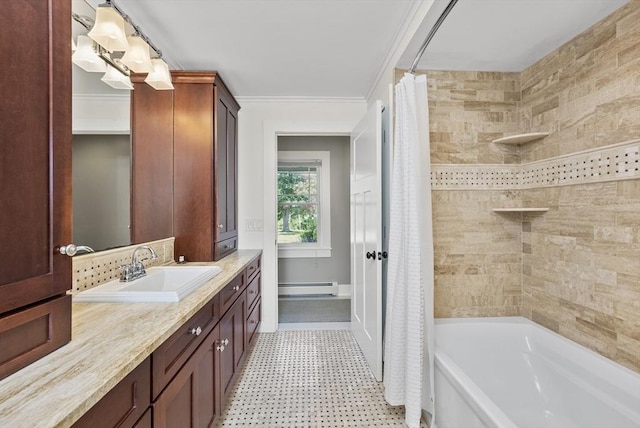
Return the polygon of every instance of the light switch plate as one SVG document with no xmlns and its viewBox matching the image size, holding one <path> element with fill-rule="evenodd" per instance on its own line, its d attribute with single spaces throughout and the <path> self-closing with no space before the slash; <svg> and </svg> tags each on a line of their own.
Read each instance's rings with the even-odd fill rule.
<svg viewBox="0 0 640 428">
<path fill-rule="evenodd" d="M 263 221 L 259 219 L 248 219 L 246 222 L 246 230 L 249 231 L 262 231 L 263 229 Z"/>
</svg>

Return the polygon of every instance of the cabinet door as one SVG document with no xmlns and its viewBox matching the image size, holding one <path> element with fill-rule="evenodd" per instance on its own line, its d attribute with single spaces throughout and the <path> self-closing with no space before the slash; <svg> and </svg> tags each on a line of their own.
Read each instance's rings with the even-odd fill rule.
<svg viewBox="0 0 640 428">
<path fill-rule="evenodd" d="M 245 293 L 243 293 L 223 317 L 220 322 L 220 341 L 225 346 L 224 350 L 220 353 L 220 376 L 222 408 L 223 408 L 232 389 L 235 375 L 239 370 L 243 361 L 245 353 L 245 337 L 246 325 L 245 321 L 246 307 L 246 302 Z"/>
<path fill-rule="evenodd" d="M 71 261 L 69 257 L 55 254 L 55 247 L 71 243 L 71 60 L 71 9 L 69 0 L 24 0 L 3 2 L 0 17 L 0 55 L 3 59 L 0 86 L 2 96 L 0 114 L 0 228 L 0 277 L 0 314 L 65 292 L 71 285 Z M 28 22 L 28 31 L 23 27 Z"/>
<path fill-rule="evenodd" d="M 219 416 L 220 408 L 217 356 L 221 354 L 217 351 L 219 332 L 217 325 L 162 393 L 153 405 L 153 427 L 158 428 L 206 428 L 214 425 Z"/>
<path fill-rule="evenodd" d="M 148 358 L 121 381 L 74 424 L 72 428 L 126 428 L 145 425 L 139 423 L 150 405 L 150 359 Z"/>
<path fill-rule="evenodd" d="M 216 223 L 216 233 L 215 238 L 216 242 L 233 238 L 237 236 L 237 200 L 236 196 L 237 182 L 237 115 L 238 109 L 234 99 L 224 86 L 218 84 L 215 89 L 217 97 L 216 114 L 216 169 L 215 173 L 216 181 L 216 197 L 215 201 Z"/>
<path fill-rule="evenodd" d="M 213 198 L 213 119 L 212 115 L 213 101 L 212 85 L 197 83 L 174 81 L 174 168 L 173 187 L 174 197 L 173 218 L 176 255 L 184 255 L 188 261 L 211 261 L 213 257 L 212 239 L 215 233 L 213 228 L 214 216 L 212 210 L 214 205 Z"/>
</svg>

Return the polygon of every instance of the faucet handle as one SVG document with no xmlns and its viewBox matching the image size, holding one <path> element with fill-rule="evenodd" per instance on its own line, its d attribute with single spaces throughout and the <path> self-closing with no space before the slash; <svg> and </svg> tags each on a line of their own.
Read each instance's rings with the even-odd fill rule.
<svg viewBox="0 0 640 428">
<path fill-rule="evenodd" d="M 121 271 L 120 280 L 122 282 L 126 282 L 130 280 L 132 276 L 133 272 L 133 266 L 126 264 L 122 265 L 119 266 L 119 267 Z"/>
</svg>

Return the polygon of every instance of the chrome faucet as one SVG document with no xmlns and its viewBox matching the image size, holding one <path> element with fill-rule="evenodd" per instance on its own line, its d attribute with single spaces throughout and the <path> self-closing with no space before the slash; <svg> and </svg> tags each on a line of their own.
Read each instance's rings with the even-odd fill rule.
<svg viewBox="0 0 640 428">
<path fill-rule="evenodd" d="M 133 251 L 131 264 L 125 265 L 120 266 L 121 270 L 120 282 L 130 282 L 140 278 L 146 276 L 146 271 L 144 266 L 143 261 L 148 259 L 138 260 L 137 256 L 139 251 L 146 250 L 150 252 L 152 260 L 158 258 L 155 252 L 150 246 L 144 245 L 139 246 Z"/>
</svg>

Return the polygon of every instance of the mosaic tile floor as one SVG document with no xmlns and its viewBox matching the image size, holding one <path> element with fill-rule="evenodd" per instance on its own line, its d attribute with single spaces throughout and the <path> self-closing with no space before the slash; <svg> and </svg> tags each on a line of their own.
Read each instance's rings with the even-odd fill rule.
<svg viewBox="0 0 640 428">
<path fill-rule="evenodd" d="M 303 428 L 338 427 L 404 427 L 404 408 L 388 406 L 383 398 L 383 386 L 372 377 L 360 350 L 349 330 L 308 331 L 284 331 L 260 334 L 231 395 L 230 402 L 221 418 L 220 427 Z"/>
</svg>

